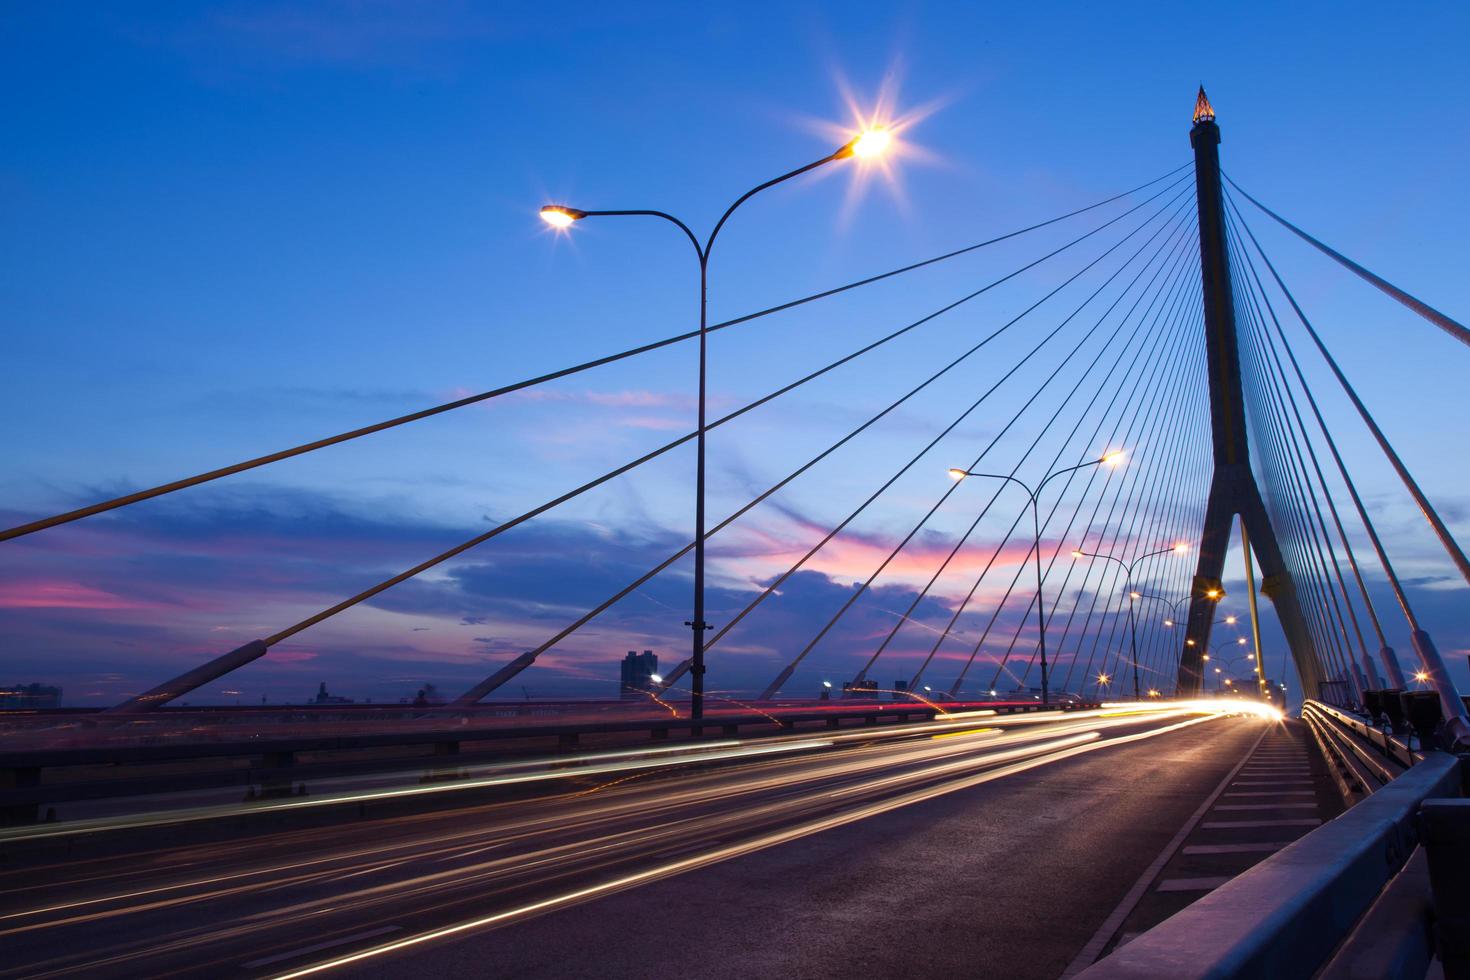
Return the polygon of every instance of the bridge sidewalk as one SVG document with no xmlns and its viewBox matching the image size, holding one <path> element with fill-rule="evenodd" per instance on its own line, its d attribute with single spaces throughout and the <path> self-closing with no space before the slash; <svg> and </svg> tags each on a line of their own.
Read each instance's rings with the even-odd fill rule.
<svg viewBox="0 0 1470 980">
<path fill-rule="evenodd" d="M 1102 956 L 1149 929 L 1342 812 L 1344 806 L 1324 760 L 1303 723 L 1291 720 L 1267 733 L 1243 765 L 1222 787 L 1219 795 L 1147 887 L 1145 892 L 1104 946 Z"/>
</svg>

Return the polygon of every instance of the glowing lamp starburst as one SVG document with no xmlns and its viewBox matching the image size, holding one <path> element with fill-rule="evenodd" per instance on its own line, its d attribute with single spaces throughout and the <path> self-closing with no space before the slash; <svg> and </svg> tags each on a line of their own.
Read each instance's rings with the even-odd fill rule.
<svg viewBox="0 0 1470 980">
<path fill-rule="evenodd" d="M 863 158 L 873 158 L 881 155 L 888 150 L 892 143 L 892 133 L 884 127 L 873 127 L 860 134 L 851 144 L 851 150 L 854 155 Z"/>
<path fill-rule="evenodd" d="M 576 221 L 585 216 L 585 212 L 559 205 L 548 205 L 541 208 L 539 214 L 543 221 L 557 229 L 564 229 L 570 226 Z"/>
</svg>

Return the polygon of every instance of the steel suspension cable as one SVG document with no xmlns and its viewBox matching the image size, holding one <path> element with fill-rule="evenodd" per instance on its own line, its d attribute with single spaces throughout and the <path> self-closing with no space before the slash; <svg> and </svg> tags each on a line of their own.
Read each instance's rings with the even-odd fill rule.
<svg viewBox="0 0 1470 980">
<path fill-rule="evenodd" d="M 1156 419 L 1170 395 L 1171 387 L 1183 384 L 1182 378 L 1186 376 L 1179 368 L 1186 360 L 1190 350 L 1185 334 L 1178 328 L 1177 305 L 1169 320 L 1170 326 L 1174 328 L 1168 341 L 1167 357 L 1156 360 L 1154 373 L 1146 390 L 1154 391 L 1150 402 L 1139 404 L 1129 425 L 1142 426 L 1139 442 L 1151 442 Z M 1095 571 L 1101 581 L 1111 569 L 1110 563 L 1081 563 L 1082 579 L 1075 592 L 1058 644 L 1058 650 L 1065 654 L 1084 597 L 1089 595 L 1088 585 Z M 1080 646 L 1095 609 L 1099 591 L 1092 590 L 1092 601 L 1079 632 L 1078 647 L 1072 651 L 1063 687 L 1070 689 L 1073 675 L 1079 662 Z M 1098 516 L 1108 498 L 1106 485 L 1088 517 L 1083 535 L 1098 522 Z M 1068 564 L 1058 596 L 1065 596 L 1080 563 L 1074 561 Z M 1124 484 L 1120 484 L 1112 499 L 1104 525 L 1110 522 Z M 1196 298 L 1191 302 L 1198 306 L 1201 291 L 1197 284 L 1190 294 Z M 1084 677 L 1090 673 L 1090 659 Z M 1156 383 L 1159 378 L 1163 379 L 1163 385 Z M 1072 532 L 1070 523 L 1066 535 Z"/>
<path fill-rule="evenodd" d="M 1461 342 L 1470 345 L 1470 329 L 1378 276 L 1315 238 L 1267 207 L 1233 181 L 1228 174 L 1222 174 L 1231 186 L 1258 208 L 1286 228 L 1366 281 Z"/>
<path fill-rule="evenodd" d="M 1061 506 L 1062 501 L 1075 479 L 1081 478 L 1085 479 L 1081 495 L 1059 540 L 1058 553 L 1060 548 L 1060 542 L 1068 536 L 1088 498 L 1090 492 L 1099 475 L 1096 470 L 1090 470 L 1085 477 L 1079 473 L 1069 474 L 1061 488 L 1042 528 L 1043 537 L 1051 525 Z M 1117 422 L 1107 442 L 1110 445 L 1118 445 L 1121 438 L 1124 443 L 1131 443 L 1131 429 L 1126 426 L 1122 417 L 1127 415 L 1133 399 L 1151 368 L 1159 368 L 1162 364 L 1157 355 L 1165 348 L 1156 345 L 1139 372 Z M 1018 566 L 1010 584 L 996 606 L 985 629 L 972 649 L 970 656 L 955 683 L 954 690 L 958 690 L 979 652 L 995 626 L 1004 607 L 1026 570 L 1027 561 L 1023 560 Z M 1006 535 L 979 576 L 959 611 L 963 611 L 1015 530 L 1023 511 Z M 1089 440 L 1095 441 L 1124 388 L 1127 380 L 1125 375 L 1095 427 Z M 1013 638 L 990 686 L 993 689 L 1019 637 L 1019 630 Z M 1094 516 L 1116 474 L 1110 470 L 1103 478 L 1098 504 L 1094 506 Z M 1043 582 L 1050 578 L 1057 559 L 1055 552 L 1043 575 Z M 1057 644 L 1058 665 L 1065 650 L 1066 634 L 1064 629 L 1061 641 Z M 1075 565 L 1068 564 L 1060 595 L 1064 593 Z M 1020 622 L 1024 624 L 1028 620 L 1030 610 L 1035 608 L 1034 595 Z M 1028 556 L 1036 550 L 1033 542 L 1028 548 Z M 1063 690 L 1068 686 L 1070 679 L 1070 667 L 1068 678 L 1063 684 Z M 1054 610 L 1050 621 L 1056 620 Z M 1157 317 L 1154 323 L 1160 323 Z"/>
<path fill-rule="evenodd" d="M 1173 425 L 1168 427 L 1159 444 L 1158 450 L 1150 453 L 1152 465 L 1148 472 L 1139 472 L 1127 487 L 1127 498 L 1121 515 L 1114 521 L 1111 512 L 1103 527 L 1103 536 L 1112 528 L 1112 538 L 1099 551 L 1106 554 L 1157 548 L 1160 541 L 1148 539 L 1146 535 L 1156 533 L 1161 496 L 1173 496 L 1182 474 L 1186 470 L 1185 455 L 1176 448 L 1183 428 Z M 1125 658 L 1118 633 L 1123 627 L 1123 615 L 1126 611 L 1125 603 L 1132 602 L 1124 572 L 1113 562 L 1107 562 L 1103 575 L 1115 583 L 1104 600 L 1103 609 L 1084 680 L 1089 676 L 1092 657 L 1100 643 L 1104 650 L 1104 673 L 1117 678 L 1119 666 Z M 1173 399 L 1160 401 L 1159 423 L 1180 417 L 1179 400 L 1192 389 L 1178 378 L 1179 383 L 1172 389 Z M 1080 631 L 1080 637 L 1085 637 L 1090 629 L 1099 590 Z M 1111 672 L 1105 668 L 1109 649 L 1113 650 L 1113 666 Z M 1176 405 L 1176 412 L 1163 412 L 1162 406 Z M 1103 624 L 1109 624 L 1107 640 L 1103 641 Z M 1114 504 L 1123 499 L 1123 487 Z M 1120 591 L 1115 585 L 1119 583 L 1125 587 Z"/>
<path fill-rule="evenodd" d="M 1333 438 L 1292 347 L 1286 337 L 1269 297 L 1261 286 L 1261 292 L 1275 332 L 1293 368 L 1293 372 L 1305 397 L 1337 467 L 1382 569 L 1391 585 L 1407 622 L 1412 630 L 1419 629 L 1418 622 L 1371 518 Z M 1227 202 L 1238 218 L 1240 212 L 1237 207 L 1227 194 Z"/>
<path fill-rule="evenodd" d="M 882 571 L 897 553 L 917 531 L 917 526 L 914 531 L 910 532 L 870 576 L 853 591 L 839 609 L 802 649 L 791 662 L 778 676 L 766 690 L 765 697 L 771 697 L 779 687 L 791 674 L 802 661 L 852 605 L 867 589 L 870 584 Z M 1181 212 L 1183 208 L 1177 209 L 1170 222 L 1163 225 L 1150 236 L 1131 257 L 1111 275 L 1085 300 L 1083 304 L 1071 313 L 1019 362 L 988 390 L 981 400 L 987 397 L 1001 385 L 1063 329 L 1077 314 L 1121 274 L 1159 235 L 1165 231 Z M 949 495 L 954 492 L 959 484 L 951 484 L 921 521 L 919 526 L 942 505 Z M 992 441 L 990 445 L 992 448 L 997 440 L 1008 430 L 1021 413 L 1018 413 L 1006 427 Z M 973 469 L 985 455 L 990 446 L 976 458 L 969 468 Z M 1039 394 L 1041 389 L 1023 405 L 1022 412 L 1030 405 Z M 904 472 L 918 461 L 918 456 L 908 463 L 900 473 Z M 1075 355 L 1077 349 L 1075 348 L 1067 356 L 1063 363 Z M 1064 283 L 1059 290 L 1069 283 Z M 977 400 L 976 407 L 981 403 Z M 1052 379 L 1048 378 L 1047 384 Z M 719 633 L 714 639 L 718 639 Z"/>
<path fill-rule="evenodd" d="M 1368 591 L 1351 543 L 1330 492 L 1326 492 L 1327 482 L 1311 440 L 1306 435 L 1307 429 L 1280 356 L 1276 339 L 1266 327 L 1266 319 L 1258 307 L 1257 316 L 1264 345 L 1269 351 L 1290 400 L 1294 416 L 1306 442 L 1318 480 L 1322 486 L 1341 542 L 1348 559 L 1362 599 L 1380 646 L 1387 646 L 1387 641 L 1373 601 Z M 1356 497 L 1355 489 L 1317 406 L 1291 350 L 1287 347 L 1287 355 L 1293 365 L 1297 382 L 1314 413 L 1314 417 L 1323 436 L 1338 465 L 1339 473 L 1351 494 Z M 1246 266 L 1254 281 L 1253 296 L 1259 297 L 1279 335 L 1280 328 L 1258 272 L 1246 253 Z M 1366 511 L 1359 514 L 1366 521 Z M 1231 208 L 1235 208 L 1234 201 L 1229 201 Z"/>
<path fill-rule="evenodd" d="M 1357 641 L 1361 664 L 1368 679 L 1372 677 L 1371 663 L 1356 613 L 1323 517 L 1316 487 L 1320 485 L 1342 541 L 1351 559 L 1351 551 L 1316 455 L 1285 374 L 1270 344 L 1256 297 L 1248 282 L 1244 292 L 1250 304 L 1248 338 L 1254 347 L 1259 370 L 1264 371 L 1274 392 L 1277 409 L 1281 416 L 1277 424 L 1285 429 L 1300 468 L 1300 486 L 1306 493 L 1326 550 L 1325 556 L 1319 555 L 1326 563 L 1337 583 L 1337 592 L 1331 596 L 1341 625 L 1344 605 Z M 1303 442 L 1317 481 L 1307 472 L 1302 456 Z M 1344 624 L 1344 639 L 1350 648 L 1351 642 Z M 1237 263 L 1249 260 L 1237 255 Z M 1288 407 L 1292 410 L 1291 415 L 1285 414 Z"/>
<path fill-rule="evenodd" d="M 886 481 L 843 521 L 831 530 L 796 563 L 782 573 L 728 622 L 715 633 L 706 645 L 706 650 L 711 648 L 803 565 L 828 541 L 842 530 L 942 439 L 988 398 L 999 385 L 1019 368 L 1018 364 L 938 434 L 903 467 Z M 1089 270 L 1175 204 L 1176 197 L 1123 238 L 993 333 L 988 340 L 998 336 Z M 681 663 L 669 677 L 677 677 L 687 666 Z"/>
<path fill-rule="evenodd" d="M 1103 530 L 1097 547 L 1101 553 L 1118 551 L 1123 541 L 1138 541 L 1137 517 L 1151 509 L 1159 487 L 1177 484 L 1177 474 L 1186 467 L 1184 453 L 1173 450 L 1173 442 L 1158 441 L 1151 472 L 1137 474 L 1133 480 L 1119 487 L 1101 524 Z M 1088 610 L 1079 629 L 1074 665 L 1090 632 L 1092 640 L 1081 682 L 1084 689 L 1101 645 L 1104 648 L 1102 673 L 1107 673 L 1108 650 L 1122 622 L 1116 613 L 1122 608 L 1123 595 L 1114 586 L 1104 589 L 1104 583 L 1116 582 L 1119 572 L 1114 562 L 1085 563 L 1083 581 L 1069 614 L 1067 637 L 1076 622 L 1076 613 L 1089 590 L 1086 588 L 1095 564 L 1099 585 L 1090 591 Z M 1178 426 L 1169 426 L 1168 421 L 1189 414 L 1181 410 L 1181 400 L 1200 387 L 1192 383 L 1193 375 L 1181 372 L 1160 390 L 1160 398 L 1149 409 L 1145 438 L 1151 446 L 1156 440 L 1178 439 Z M 1202 332 L 1192 331 L 1181 339 L 1180 353 L 1186 357 L 1201 345 Z M 1111 637 L 1105 647 L 1101 627 L 1092 633 L 1091 622 L 1098 615 L 1103 623 L 1112 623 Z M 1140 488 L 1152 487 L 1153 493 L 1143 506 L 1133 506 Z M 1151 475 L 1166 466 L 1172 467 L 1155 478 Z M 1126 523 L 1127 514 L 1134 512 L 1135 520 Z"/>
<path fill-rule="evenodd" d="M 863 679 L 932 588 L 981 522 L 999 496 L 999 487 L 997 492 L 956 543 L 927 582 L 896 621 L 858 675 L 857 680 Z M 1091 362 L 1079 373 L 1084 377 L 1092 372 L 1114 341 L 1118 338 L 1152 285 L 1152 279 L 1150 284 L 1141 292 L 1131 308 L 1120 319 L 1112 334 L 1101 345 Z M 1075 395 L 1081 391 L 1080 384 L 1068 392 L 1051 417 L 1038 433 L 1009 474 L 1014 477 L 1030 454 L 1037 447 Z M 1062 442 L 1061 446 L 1047 467 L 1045 472 L 1050 472 L 1061 460 L 1068 444 L 1081 426 L 1086 413 L 1100 395 L 1105 385 L 1101 383 L 1092 400 Z M 1113 366 L 1117 365 L 1127 348 L 1127 343 L 1119 351 Z M 1167 266 L 1161 265 L 1154 278 L 1165 272 Z M 1178 255 L 1172 260 L 1176 268 L 1179 264 Z M 910 688 L 917 684 L 917 674 Z M 1104 317 L 1111 313 L 1111 308 Z"/>
<path fill-rule="evenodd" d="M 1431 526 L 1440 542 L 1467 582 L 1470 583 L 1470 560 L 1465 554 L 1403 463 L 1343 373 L 1264 251 L 1248 223 L 1241 217 L 1240 224 L 1291 307 L 1379 446 Z"/>
<path fill-rule="evenodd" d="M 966 667 L 966 671 L 987 638 L 1006 602 L 1021 577 L 1018 574 L 997 607 L 985 632 L 975 646 Z M 1162 402 L 1164 389 L 1156 389 L 1150 401 L 1133 406 L 1133 416 L 1135 421 L 1139 418 L 1153 419 L 1154 408 Z M 1005 653 L 997 664 L 996 670 L 989 686 L 995 688 L 1002 673 L 1006 672 L 1006 665 L 1009 661 L 1020 635 L 1018 630 L 1014 635 Z M 1119 488 L 1130 485 L 1138 479 L 1139 472 L 1148 472 L 1146 467 L 1158 464 L 1156 459 L 1151 461 L 1143 467 L 1131 467 L 1127 469 L 1123 479 L 1119 484 Z M 1094 510 L 1094 520 L 1098 508 L 1106 498 L 1107 492 L 1113 481 L 1111 472 L 1104 481 L 1102 493 Z M 1029 601 L 1020 621 L 1024 625 L 1030 609 L 1035 607 L 1036 598 L 1034 594 Z M 1128 440 L 1135 443 L 1134 454 L 1140 452 L 1138 446 L 1148 445 L 1148 437 L 1146 434 L 1141 440 Z M 1058 548 L 1054 551 L 1049 568 L 1054 567 L 1062 545 L 1059 541 Z M 1064 631 L 1062 643 L 1057 648 L 1064 650 L 1067 635 Z M 1122 430 L 1115 428 L 1115 439 L 1116 433 Z M 1069 563 L 1068 575 L 1072 569 Z M 1131 423 L 1127 428 L 1131 431 Z M 1150 431 L 1146 427 L 1145 432 Z"/>
<path fill-rule="evenodd" d="M 1295 557 L 1294 577 L 1305 584 L 1307 590 L 1298 592 L 1298 598 L 1304 600 L 1308 626 L 1320 655 L 1325 655 L 1335 674 L 1346 674 L 1349 685 L 1357 691 L 1357 685 L 1346 668 L 1341 644 L 1331 626 L 1332 618 L 1322 584 L 1326 570 L 1314 560 L 1314 534 L 1308 520 L 1305 500 L 1296 485 L 1295 474 L 1283 436 L 1278 430 L 1275 414 L 1266 411 L 1264 407 L 1268 400 L 1260 370 L 1253 361 L 1246 361 L 1254 369 L 1247 374 L 1254 397 L 1250 405 L 1258 433 L 1264 437 L 1271 454 L 1263 460 L 1268 478 L 1267 502 L 1275 525 L 1291 532 L 1285 538 L 1286 549 L 1283 554 L 1290 568 Z"/>
<path fill-rule="evenodd" d="M 981 648 L 987 639 L 1011 593 L 1025 571 L 1026 563 L 1024 559 L 1018 566 L 1011 583 L 997 604 L 984 631 L 974 645 L 967 660 L 950 689 L 954 695 L 959 691 Z M 940 644 L 953 628 L 955 623 L 968 606 L 974 595 L 991 569 L 1025 513 L 1022 509 L 1001 542 L 994 551 L 949 625 L 939 639 Z M 1127 378 L 1126 373 L 1103 414 L 1103 418 L 1090 436 L 1090 441 L 1096 442 L 1097 436 L 1126 384 Z M 1157 365 L 1156 356 L 1159 348 L 1155 348 L 1145 363 L 1144 369 L 1140 371 L 1128 396 L 1130 403 L 1152 364 Z M 1118 444 L 1119 436 L 1126 428 L 1120 419 L 1107 440 L 1107 444 Z M 1092 470 L 1086 475 L 1084 497 L 1098 477 L 1098 470 Z M 1110 484 L 1117 472 L 1110 469 L 1103 479 L 1104 488 Z M 1064 493 L 1077 474 L 1069 474 L 1063 488 Z M 1049 525 L 1058 505 L 1054 504 L 1052 511 L 1048 516 Z"/>
<path fill-rule="evenodd" d="M 196 486 L 462 408 L 670 346 L 698 337 L 701 331 L 692 330 L 442 404 L 218 468 L 0 531 L 0 542 L 9 540 Z M 1060 216 L 909 265 L 709 326 L 706 332 L 714 332 L 913 271 L 1011 239 L 1101 207 L 1141 191 L 1179 173 L 1182 167 L 1130 190 Z"/>
<path fill-rule="evenodd" d="M 723 529 L 864 431 L 984 347 L 1008 328 L 1007 324 L 968 349 L 891 404 L 737 510 L 706 532 L 706 540 Z M 947 313 L 1093 236 L 1168 192 L 1167 188 L 1134 207 L 1049 253 L 945 305 L 879 340 L 877 344 L 885 343 Z M 693 549 L 694 543 L 690 542 L 591 609 L 520 659 L 522 668 L 666 569 Z M 478 684 L 459 699 L 463 704 L 477 701 L 492 689 L 489 685 L 504 675 L 497 673 Z M 673 685 L 689 668 L 691 661 L 687 658 L 664 677 L 665 688 Z M 728 416 L 711 424 L 710 429 L 728 421 Z M 873 349 L 876 344 L 864 348 L 862 352 Z"/>
<path fill-rule="evenodd" d="M 265 639 L 265 645 L 270 646 L 366 600 L 455 556 L 471 549 L 528 520 L 674 449 L 696 437 L 698 431 L 688 433 L 644 455 L 466 541 Z M 876 340 L 821 368 L 808 374 L 709 423 L 705 431 L 716 428 L 891 341 L 983 291 L 979 291 L 945 308 Z M 1156 194 L 1128 211 L 1080 237 L 1077 241 L 1083 240 L 1139 209 L 1160 195 Z M 1011 274 L 1016 275 L 1069 248 L 1074 241 Z"/>
<path fill-rule="evenodd" d="M 915 689 L 940 647 L 979 586 L 985 575 L 1025 515 L 1024 509 L 1019 513 L 966 597 L 956 608 L 945 628 L 936 639 L 928 654 L 910 680 L 909 689 Z M 1088 405 L 1084 408 L 1078 422 L 1068 440 L 1074 436 L 1083 419 L 1092 409 L 1132 347 L 1135 337 L 1130 336 L 1119 350 L 1117 357 L 1102 375 L 1103 379 Z M 921 600 L 945 569 L 958 551 L 967 541 L 985 515 L 999 498 L 1005 487 L 997 488 L 980 516 L 961 539 L 920 595 Z M 1135 366 L 1142 366 L 1135 360 L 1118 380 L 1114 400 L 1122 389 Z M 890 642 L 917 604 L 917 599 L 884 641 L 885 645 Z M 1083 442 L 1088 446 L 1093 445 L 1104 421 L 1100 419 L 1094 430 Z M 1048 465 L 1048 469 L 1056 466 L 1066 449 L 1066 442 Z M 1147 343 L 1147 336 L 1142 332 L 1137 332 L 1141 350 Z M 1069 474 L 1061 492 L 1065 494 L 1074 474 Z M 1156 316 L 1150 332 L 1158 326 L 1161 318 Z M 1095 478 L 1096 469 L 1088 472 L 1088 480 Z M 1104 410 L 1104 417 L 1111 408 L 1111 404 Z M 1048 513 L 1048 524 L 1052 516 Z"/>
</svg>

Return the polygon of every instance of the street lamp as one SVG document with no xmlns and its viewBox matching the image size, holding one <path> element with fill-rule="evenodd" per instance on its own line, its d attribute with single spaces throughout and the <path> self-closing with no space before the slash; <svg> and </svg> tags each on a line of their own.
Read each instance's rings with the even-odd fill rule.
<svg viewBox="0 0 1470 980">
<path fill-rule="evenodd" d="M 1171 610 L 1171 617 L 1163 620 L 1164 626 L 1172 628 L 1176 623 L 1173 617 L 1177 617 L 1180 604 L 1188 601 L 1193 597 L 1188 594 L 1174 601 L 1159 595 L 1147 593 L 1138 593 L 1138 598 L 1151 599 L 1162 603 Z M 1181 546 L 1175 545 L 1177 551 Z"/>
<path fill-rule="evenodd" d="M 1034 543 L 1037 576 L 1036 601 L 1039 636 L 1038 640 L 1042 683 L 1041 699 L 1044 706 L 1049 704 L 1048 666 L 1045 643 L 1045 622 L 1043 596 L 1043 578 L 1038 496 L 1041 491 L 1053 478 L 1067 473 L 1102 464 L 1116 466 L 1124 460 L 1123 451 L 1112 451 L 1099 458 L 1048 473 L 1037 485 L 1034 491 L 1025 483 L 1011 475 L 974 472 L 966 469 L 952 467 L 948 471 L 949 476 L 957 482 L 969 477 L 985 477 L 1015 483 L 1027 493 L 1033 515 Z"/>
<path fill-rule="evenodd" d="M 708 268 L 711 249 L 721 229 L 738 207 L 760 192 L 829 163 L 855 156 L 869 158 L 879 155 L 891 144 L 892 134 L 886 129 L 874 126 L 859 134 L 827 156 L 758 185 L 739 197 L 725 211 L 702 244 L 687 224 L 671 214 L 656 210 L 583 210 L 559 204 L 549 204 L 540 209 L 541 218 L 554 228 L 563 230 L 588 217 L 621 216 L 642 216 L 660 218 L 676 226 L 693 245 L 698 262 L 700 279 L 697 435 L 695 491 L 694 571 L 693 619 L 684 623 L 692 630 L 691 681 L 691 719 L 697 722 L 703 717 L 704 663 L 704 631 L 712 627 L 704 621 L 705 603 L 705 529 L 706 413 Z"/>
<path fill-rule="evenodd" d="M 1170 547 L 1149 552 L 1138 556 L 1129 562 L 1111 555 L 1073 550 L 1074 558 L 1095 558 L 1115 562 L 1125 570 L 1125 585 L 1129 594 L 1129 606 L 1130 648 L 1132 663 L 1134 698 L 1140 701 L 1140 684 L 1138 658 L 1136 643 L 1136 622 L 1134 612 L 1134 603 L 1144 595 L 1132 589 L 1132 578 L 1135 566 L 1145 559 L 1165 554 L 1183 554 L 1188 550 L 1188 546 L 1181 542 Z"/>
</svg>

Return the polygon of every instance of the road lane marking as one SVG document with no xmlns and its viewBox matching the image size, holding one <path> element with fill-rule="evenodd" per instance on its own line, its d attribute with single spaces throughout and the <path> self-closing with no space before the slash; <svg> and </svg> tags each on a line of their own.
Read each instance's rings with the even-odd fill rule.
<svg viewBox="0 0 1470 980">
<path fill-rule="evenodd" d="M 1276 841 L 1272 842 L 1231 844 L 1203 845 L 1192 845 L 1184 847 L 1181 853 L 1188 855 L 1203 855 L 1270 852 L 1274 852 L 1294 842 L 1290 841 Z"/>
<path fill-rule="evenodd" d="M 1315 796 L 1315 790 L 1285 790 L 1272 792 L 1264 791 L 1236 792 L 1228 792 L 1222 795 L 1226 797 L 1253 797 L 1302 796 Z"/>
<path fill-rule="evenodd" d="M 400 930 L 401 926 L 391 925 L 350 935 L 243 963 L 241 968 L 252 969 L 295 958 L 365 939 L 376 937 Z"/>
<path fill-rule="evenodd" d="M 1318 826 L 1323 822 L 1318 818 L 1293 818 L 1292 819 L 1270 820 L 1219 821 L 1207 822 L 1200 825 L 1208 829 L 1236 829 L 1253 828 Z"/>
<path fill-rule="evenodd" d="M 1156 891 L 1163 892 L 1198 891 L 1209 891 L 1215 889 L 1231 880 L 1233 876 L 1225 876 L 1197 877 L 1166 879 L 1159 882 Z"/>
<path fill-rule="evenodd" d="M 1262 731 L 1256 741 L 1184 824 L 1155 860 L 1143 873 L 1098 930 L 1061 974 L 1058 980 L 1068 980 L 1094 963 L 1111 937 L 1120 929 L 1127 917 L 1138 904 L 1153 881 L 1250 758 L 1272 728 L 1268 724 Z"/>
<path fill-rule="evenodd" d="M 1243 804 L 1225 804 L 1214 807 L 1218 811 L 1252 811 L 1282 809 L 1315 809 L 1318 805 L 1314 802 L 1309 803 L 1265 803 Z"/>
<path fill-rule="evenodd" d="M 315 963 L 276 976 L 274 980 L 292 980 L 467 932 L 499 925 L 537 913 L 557 909 L 742 856 L 874 816 L 1087 753 L 1163 735 L 1224 717 L 1220 715 L 1206 715 L 1138 733 L 1106 739 L 1090 739 L 1044 756 L 1031 758 L 931 786 L 775 831 L 750 840 L 732 843 L 714 850 L 651 867 L 612 880 L 562 893 L 521 906 L 441 927 Z"/>
</svg>

